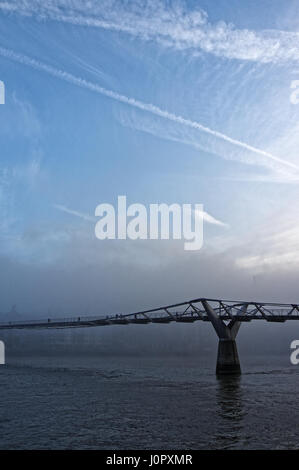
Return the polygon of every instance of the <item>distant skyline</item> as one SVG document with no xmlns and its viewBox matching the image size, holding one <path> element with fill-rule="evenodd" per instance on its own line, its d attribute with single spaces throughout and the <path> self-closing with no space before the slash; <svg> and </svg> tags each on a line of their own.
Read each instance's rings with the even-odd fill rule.
<svg viewBox="0 0 299 470">
<path fill-rule="evenodd" d="M 0 79 L 5 85 L 5 104 L 0 106 L 0 311 L 7 311 L 16 303 L 19 311 L 83 312 L 87 307 L 90 313 L 125 311 L 203 296 L 298 302 L 299 228 L 299 105 L 291 102 L 291 82 L 299 79 L 299 4 L 295 1 L 270 0 L 122 1 L 13 0 L 0 2 Z M 128 204 L 173 203 L 203 204 L 205 213 L 203 249 L 187 254 L 182 248 L 183 241 L 169 240 L 97 240 L 95 236 L 95 208 L 102 203 L 116 204 L 118 195 L 127 195 Z"/>
</svg>

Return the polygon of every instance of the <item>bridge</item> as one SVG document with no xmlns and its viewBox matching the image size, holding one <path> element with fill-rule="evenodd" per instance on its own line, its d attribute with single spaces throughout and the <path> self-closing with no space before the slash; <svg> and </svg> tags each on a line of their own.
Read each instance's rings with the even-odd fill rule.
<svg viewBox="0 0 299 470">
<path fill-rule="evenodd" d="M 240 374 L 241 370 L 236 343 L 236 337 L 242 322 L 249 322 L 255 320 L 261 320 L 282 323 L 286 321 L 299 320 L 299 304 L 291 304 L 264 302 L 224 300 L 220 299 L 199 298 L 184 302 L 131 313 L 121 313 L 103 316 L 84 316 L 25 321 L 0 322 L 0 330 L 23 329 L 52 329 L 94 327 L 113 325 L 145 324 L 154 323 L 166 324 L 171 322 L 184 323 L 192 323 L 196 321 L 207 321 L 211 323 L 219 338 L 216 375 L 231 374 Z"/>
</svg>

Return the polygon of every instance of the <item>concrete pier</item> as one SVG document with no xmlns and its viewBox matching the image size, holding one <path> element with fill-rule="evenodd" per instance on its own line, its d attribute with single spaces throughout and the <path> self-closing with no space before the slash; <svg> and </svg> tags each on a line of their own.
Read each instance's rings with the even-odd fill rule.
<svg viewBox="0 0 299 470">
<path fill-rule="evenodd" d="M 218 352 L 216 370 L 216 375 L 224 375 L 241 374 L 241 369 L 238 355 L 237 346 L 235 340 L 219 339 Z"/>
<path fill-rule="evenodd" d="M 240 321 L 233 319 L 227 324 L 220 318 L 211 306 L 205 299 L 202 302 L 208 317 L 212 324 L 219 338 L 218 352 L 216 370 L 216 375 L 236 375 L 241 374 L 241 368 L 235 339 L 240 327 Z M 246 303 L 239 314 L 244 315 L 247 309 Z"/>
</svg>

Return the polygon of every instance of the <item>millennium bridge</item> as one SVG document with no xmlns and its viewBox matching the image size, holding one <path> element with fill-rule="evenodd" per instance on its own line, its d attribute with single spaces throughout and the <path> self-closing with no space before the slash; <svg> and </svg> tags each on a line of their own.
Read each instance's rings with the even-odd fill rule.
<svg viewBox="0 0 299 470">
<path fill-rule="evenodd" d="M 103 316 L 84 316 L 60 318 L 49 318 L 44 320 L 22 321 L 0 322 L 0 330 L 23 329 L 50 329 L 96 327 L 100 326 L 159 323 L 164 324 L 172 322 L 183 323 L 192 323 L 196 321 L 207 321 L 212 324 L 219 338 L 218 353 L 216 371 L 216 375 L 229 374 L 240 374 L 241 371 L 236 342 L 236 337 L 242 322 L 249 322 L 255 320 L 263 320 L 269 322 L 277 322 L 281 323 L 291 320 L 299 320 L 299 304 L 291 304 L 264 302 L 239 301 L 203 298 L 200 298 L 184 302 L 131 313 L 121 313 Z"/>
</svg>

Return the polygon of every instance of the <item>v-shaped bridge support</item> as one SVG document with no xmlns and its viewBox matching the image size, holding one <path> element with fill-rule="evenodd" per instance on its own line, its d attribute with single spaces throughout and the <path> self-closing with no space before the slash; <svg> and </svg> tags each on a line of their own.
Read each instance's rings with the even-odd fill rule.
<svg viewBox="0 0 299 470">
<path fill-rule="evenodd" d="M 218 353 L 216 371 L 216 375 L 233 374 L 241 374 L 241 370 L 236 343 L 235 339 L 239 330 L 241 322 L 233 319 L 226 325 L 222 319 L 218 316 L 214 310 L 206 300 L 202 300 L 202 304 L 205 309 L 206 313 L 214 328 L 219 338 Z M 241 310 L 241 314 L 245 314 L 247 309 L 247 304 L 244 304 Z"/>
</svg>

